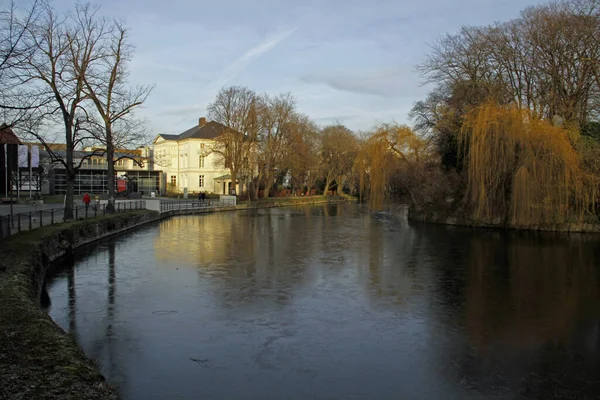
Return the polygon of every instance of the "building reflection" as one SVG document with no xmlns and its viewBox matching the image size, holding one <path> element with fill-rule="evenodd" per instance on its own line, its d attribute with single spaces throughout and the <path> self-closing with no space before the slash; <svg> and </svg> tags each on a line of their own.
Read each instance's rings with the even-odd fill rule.
<svg viewBox="0 0 600 400">
<path fill-rule="evenodd" d="M 320 243 L 312 238 L 320 236 L 319 227 L 314 218 L 306 218 L 307 208 L 283 208 L 270 210 L 257 210 L 233 213 L 218 213 L 199 216 L 178 217 L 162 222 L 160 226 L 160 233 L 154 240 L 154 253 L 158 264 L 167 266 L 178 265 L 196 265 L 201 281 L 210 280 L 211 292 L 223 302 L 230 305 L 249 305 L 261 299 L 270 299 L 283 306 L 291 301 L 293 291 L 302 286 L 302 282 L 307 279 L 306 271 L 314 245 Z"/>
</svg>

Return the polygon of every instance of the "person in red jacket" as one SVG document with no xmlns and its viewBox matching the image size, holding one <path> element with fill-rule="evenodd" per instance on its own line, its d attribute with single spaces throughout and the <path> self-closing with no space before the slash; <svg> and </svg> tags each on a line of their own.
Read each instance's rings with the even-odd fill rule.
<svg viewBox="0 0 600 400">
<path fill-rule="evenodd" d="M 87 212 L 91 199 L 89 194 L 87 193 L 85 193 L 83 197 L 83 202 L 86 208 L 86 212 Z"/>
</svg>

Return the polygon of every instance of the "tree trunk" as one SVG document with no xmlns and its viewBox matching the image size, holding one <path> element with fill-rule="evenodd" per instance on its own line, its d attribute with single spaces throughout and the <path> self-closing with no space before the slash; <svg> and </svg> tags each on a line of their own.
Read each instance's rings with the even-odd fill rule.
<svg viewBox="0 0 600 400">
<path fill-rule="evenodd" d="M 324 189 L 323 195 L 327 195 L 328 191 L 329 191 L 329 187 L 331 183 L 331 179 L 330 178 L 326 178 L 326 183 Z"/>
<path fill-rule="evenodd" d="M 106 211 L 108 213 L 114 213 L 115 209 L 115 184 L 114 161 L 114 147 L 112 139 L 112 134 L 111 127 L 107 126 L 106 129 L 106 146 L 107 168 L 107 178 L 108 200 Z"/>
<path fill-rule="evenodd" d="M 64 207 L 64 217 L 63 217 L 65 221 L 73 219 L 73 212 L 74 190 L 75 174 L 73 162 L 73 154 L 74 150 L 72 140 L 72 126 L 66 123 L 66 129 L 67 133 L 66 137 L 66 197 Z"/>
<path fill-rule="evenodd" d="M 232 189 L 236 191 L 236 196 L 237 194 L 237 189 L 236 185 L 237 179 L 236 181 L 237 174 L 237 170 L 235 170 L 232 168 L 230 168 L 231 178 L 231 187 L 226 194 L 230 196 L 231 192 Z"/>
<path fill-rule="evenodd" d="M 74 193 L 74 189 L 75 173 L 72 165 L 66 169 L 66 197 L 64 207 L 64 219 L 65 221 L 73 219 L 73 211 Z M 68 155 L 66 159 L 69 159 Z"/>
<path fill-rule="evenodd" d="M 258 200 L 259 198 L 260 183 L 261 183 L 263 175 L 263 168 L 261 167 L 259 167 L 259 172 L 254 194 L 254 200 Z"/>
<path fill-rule="evenodd" d="M 263 195 L 263 198 L 266 199 L 269 197 L 269 192 L 273 185 L 272 180 L 273 182 L 273 177 L 271 173 L 267 172 L 265 176 L 265 187 Z"/>
</svg>

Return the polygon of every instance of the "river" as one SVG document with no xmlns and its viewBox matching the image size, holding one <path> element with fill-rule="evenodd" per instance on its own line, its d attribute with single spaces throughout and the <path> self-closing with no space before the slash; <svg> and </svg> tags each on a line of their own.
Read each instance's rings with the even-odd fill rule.
<svg viewBox="0 0 600 400">
<path fill-rule="evenodd" d="M 74 265 L 64 265 L 46 284 L 51 303 L 47 311 L 57 324 L 73 335 L 89 357 L 96 361 L 105 377 L 127 399 L 590 399 L 600 394 L 600 306 L 599 299 L 600 237 L 595 236 L 479 230 L 412 223 L 393 213 L 372 213 L 360 206 L 349 204 L 216 213 L 210 215 L 177 217 L 86 247 L 76 257 Z"/>
</svg>

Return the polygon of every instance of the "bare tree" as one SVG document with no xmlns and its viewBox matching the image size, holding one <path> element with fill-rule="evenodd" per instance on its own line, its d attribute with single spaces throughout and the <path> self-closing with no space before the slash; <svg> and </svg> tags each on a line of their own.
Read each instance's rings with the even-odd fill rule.
<svg viewBox="0 0 600 400">
<path fill-rule="evenodd" d="M 346 127 L 340 124 L 336 124 L 325 127 L 322 131 L 320 152 L 321 160 L 321 166 L 325 180 L 324 195 L 329 191 L 331 183 L 335 180 L 338 186 L 338 192 L 343 183 L 343 179 L 351 170 L 356 157 L 357 145 L 357 140 L 353 133 Z"/>
<path fill-rule="evenodd" d="M 432 48 L 431 54 L 419 67 L 429 81 L 454 90 L 460 86 L 463 93 L 477 93 L 476 97 L 485 100 L 490 98 L 501 104 L 515 103 L 521 108 L 526 108 L 543 118 L 550 119 L 559 116 L 568 122 L 584 125 L 592 116 L 598 116 L 600 81 L 598 77 L 600 56 L 600 8 L 598 0 L 566 0 L 528 8 L 523 11 L 520 18 L 505 23 L 479 27 L 464 27 L 456 34 L 448 35 L 439 40 Z"/>
<path fill-rule="evenodd" d="M 20 10 L 12 0 L 7 8 L 0 10 L 0 110 L 2 114 L 2 120 L 10 126 L 14 126 L 24 119 L 28 117 L 31 111 L 47 102 L 47 97 L 37 96 L 35 91 L 30 90 L 29 85 L 24 85 L 19 72 L 22 64 L 26 62 L 36 50 L 31 38 L 32 29 L 38 22 L 43 5 L 42 0 L 33 0 L 27 8 Z"/>
<path fill-rule="evenodd" d="M 152 90 L 152 86 L 140 86 L 130 89 L 127 84 L 128 73 L 127 64 L 131 61 L 132 53 L 132 46 L 127 43 L 127 30 L 120 22 L 108 23 L 104 21 L 95 22 L 92 15 L 79 13 L 77 20 L 78 27 L 83 32 L 93 32 L 96 27 L 100 25 L 108 24 L 107 35 L 100 51 L 101 55 L 98 62 L 88 68 L 74 57 L 74 68 L 82 76 L 84 84 L 84 92 L 93 103 L 99 120 L 96 126 L 100 126 L 97 138 L 105 147 L 107 160 L 108 212 L 114 211 L 115 191 L 115 173 L 114 169 L 116 145 L 126 146 L 137 142 L 144 137 L 144 131 L 139 122 L 134 120 L 134 111 L 145 102 Z M 133 156 L 121 153 L 116 159 L 130 158 L 137 160 Z M 69 42 L 76 46 L 77 36 Z"/>
<path fill-rule="evenodd" d="M 235 86 L 221 89 L 216 98 L 208 107 L 209 117 L 225 126 L 224 132 L 215 139 L 215 143 L 208 151 L 221 156 L 224 164 L 230 171 L 233 189 L 236 188 L 238 174 L 250 158 L 255 147 L 259 131 L 258 110 L 258 99 L 255 92 L 245 87 Z"/>
<path fill-rule="evenodd" d="M 259 150 L 262 162 L 261 170 L 264 174 L 265 179 L 264 198 L 268 198 L 270 190 L 273 186 L 277 170 L 282 170 L 286 167 L 283 164 L 286 149 L 290 144 L 294 116 L 295 100 L 289 92 L 275 97 L 264 95 L 261 102 L 262 104 L 259 115 L 259 122 L 261 127 L 261 131 L 259 139 Z"/>
<path fill-rule="evenodd" d="M 107 24 L 103 21 L 96 21 L 95 15 L 97 8 L 87 5 L 77 5 L 75 13 L 62 18 L 48 5 L 43 6 L 43 15 L 35 25 L 29 28 L 31 44 L 35 50 L 22 65 L 19 72 L 24 84 L 30 85 L 42 96 L 48 96 L 53 102 L 45 107 L 37 107 L 35 115 L 22 129 L 44 145 L 53 162 L 62 164 L 66 172 L 66 186 L 65 219 L 73 219 L 74 184 L 76 171 L 92 154 L 88 154 L 75 164 L 74 153 L 77 147 L 82 144 L 95 141 L 85 104 L 86 98 L 84 77 L 89 67 L 100 59 L 101 55 L 98 50 L 107 33 Z M 54 151 L 46 141 L 48 129 L 62 124 L 66 146 L 64 155 Z M 90 22 L 83 31 L 73 20 L 86 20 Z"/>
<path fill-rule="evenodd" d="M 291 171 L 292 175 L 292 180 L 295 187 L 307 187 L 309 194 L 316 181 L 321 176 L 321 167 L 319 150 L 320 142 L 319 130 L 314 122 L 304 115 L 296 114 L 293 119 L 291 129 L 291 136 L 286 155 L 287 164 Z"/>
</svg>

